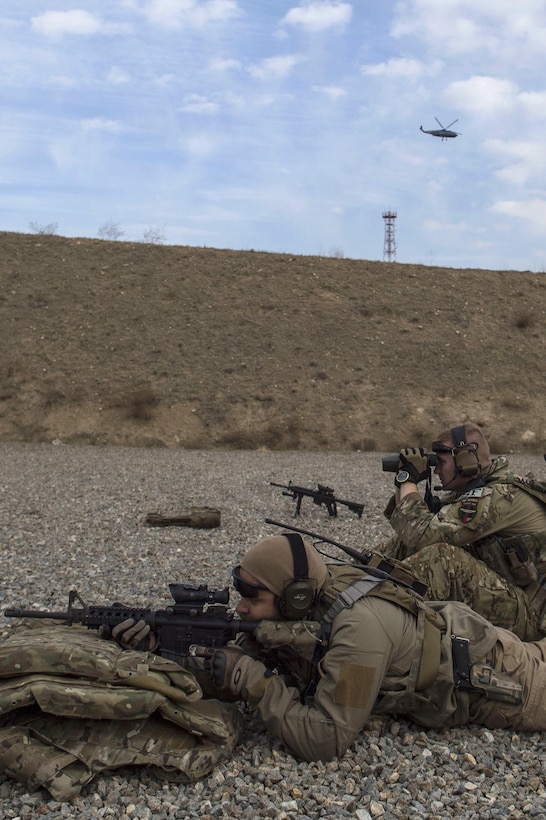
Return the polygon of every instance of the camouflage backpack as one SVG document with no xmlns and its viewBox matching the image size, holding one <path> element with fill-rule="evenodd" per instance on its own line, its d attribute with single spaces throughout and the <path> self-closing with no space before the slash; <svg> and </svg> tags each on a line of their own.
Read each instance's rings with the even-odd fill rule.
<svg viewBox="0 0 546 820">
<path fill-rule="evenodd" d="M 132 765 L 152 767 L 162 778 L 190 782 L 208 775 L 217 763 L 229 757 L 240 737 L 241 717 L 237 705 L 203 699 L 201 689 L 194 676 L 174 662 L 151 653 L 123 650 L 117 645 L 80 626 L 39 625 L 24 623 L 0 647 L 0 771 L 24 783 L 30 788 L 45 787 L 56 800 L 70 800 L 99 772 Z"/>
</svg>

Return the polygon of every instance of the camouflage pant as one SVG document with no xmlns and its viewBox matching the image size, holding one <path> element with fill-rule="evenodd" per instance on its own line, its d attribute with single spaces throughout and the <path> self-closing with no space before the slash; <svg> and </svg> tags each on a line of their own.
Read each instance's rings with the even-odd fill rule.
<svg viewBox="0 0 546 820">
<path fill-rule="evenodd" d="M 427 598 L 431 600 L 455 600 L 465 603 L 495 625 L 511 631 L 524 641 L 536 641 L 546 637 L 546 619 L 543 615 L 543 607 L 533 605 L 527 592 L 513 583 L 461 548 L 442 543 L 438 543 L 423 548 L 403 561 L 428 587 Z"/>
</svg>

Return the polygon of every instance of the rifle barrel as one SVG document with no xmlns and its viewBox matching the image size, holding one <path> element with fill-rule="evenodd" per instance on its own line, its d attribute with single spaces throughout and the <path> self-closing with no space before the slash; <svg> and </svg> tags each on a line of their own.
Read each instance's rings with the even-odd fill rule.
<svg viewBox="0 0 546 820">
<path fill-rule="evenodd" d="M 3 613 L 6 618 L 36 618 L 72 621 L 74 619 L 68 611 L 61 612 L 37 610 L 27 610 L 19 608 L 7 608 Z"/>
<path fill-rule="evenodd" d="M 147 613 L 157 628 L 174 624 L 188 628 L 216 630 L 220 632 L 224 629 L 236 632 L 253 632 L 261 622 L 237 618 L 207 617 L 205 612 L 194 616 L 187 613 L 177 613 L 173 611 L 158 610 L 156 614 L 151 610 Z M 3 611 L 4 616 L 8 618 L 31 618 L 48 619 L 71 622 L 75 621 L 79 622 L 85 620 L 83 610 L 75 610 L 71 613 L 67 611 L 60 612 L 56 611 L 30 610 L 18 608 L 10 608 Z M 103 609 L 107 612 L 112 610 L 107 607 L 101 608 L 94 606 L 95 614 L 100 615 L 99 609 Z M 129 608 L 128 617 L 134 614 Z M 108 621 L 106 613 L 103 620 Z"/>
</svg>

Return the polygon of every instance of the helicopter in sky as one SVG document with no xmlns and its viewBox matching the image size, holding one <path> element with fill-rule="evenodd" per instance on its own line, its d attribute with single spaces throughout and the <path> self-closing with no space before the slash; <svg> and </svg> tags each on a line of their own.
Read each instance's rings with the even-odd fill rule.
<svg viewBox="0 0 546 820">
<path fill-rule="evenodd" d="M 443 141 L 449 138 L 453 138 L 458 137 L 459 133 L 448 129 L 458 121 L 457 118 L 445 128 L 440 121 L 435 117 L 436 120 L 441 127 L 440 129 L 427 130 L 423 129 L 422 124 L 419 129 L 424 133 L 429 134 L 435 137 L 440 137 Z"/>
</svg>

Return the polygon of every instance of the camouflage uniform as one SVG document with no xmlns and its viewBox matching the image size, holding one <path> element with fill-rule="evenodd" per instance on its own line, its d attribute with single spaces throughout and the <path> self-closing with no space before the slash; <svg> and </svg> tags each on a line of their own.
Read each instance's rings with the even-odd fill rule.
<svg viewBox="0 0 546 820">
<path fill-rule="evenodd" d="M 546 641 L 524 644 L 510 632 L 496 628 L 461 602 L 428 603 L 389 582 L 380 582 L 355 567 L 331 566 L 319 601 L 308 617 L 322 622 L 331 605 L 356 580 L 371 579 L 373 589 L 333 617 L 330 639 L 320 660 L 311 660 L 313 637 L 306 651 L 301 642 L 302 633 L 316 634 L 316 624 L 309 622 L 262 622 L 268 629 L 256 633 L 261 642 L 244 637 L 237 641 L 251 654 L 279 673 L 266 673 L 267 683 L 256 705 L 266 727 L 296 756 L 306 760 L 329 759 L 342 756 L 366 725 L 370 715 L 403 714 L 424 727 L 436 728 L 470 724 L 521 730 L 546 730 Z M 476 688 L 467 691 L 455 686 L 451 635 L 467 637 L 471 662 L 484 661 L 483 670 L 521 693 L 504 701 L 492 699 L 492 689 Z M 286 639 L 286 628 L 300 638 L 299 642 Z M 277 625 L 285 643 L 275 644 Z M 404 602 L 403 595 L 413 599 L 414 611 Z"/>
<path fill-rule="evenodd" d="M 31 622 L 27 627 L 16 630 L 0 647 L 0 772 L 26 783 L 29 788 L 45 787 L 56 800 L 70 800 L 99 772 L 129 765 L 143 765 L 157 770 L 163 778 L 190 782 L 210 774 L 215 764 L 229 757 L 239 739 L 241 728 L 240 714 L 236 706 L 215 700 L 203 700 L 201 689 L 192 675 L 174 662 L 150 653 L 125 650 L 80 626 L 38 626 Z"/>
<path fill-rule="evenodd" d="M 505 457 L 495 458 L 480 479 L 469 482 L 465 492 L 448 496 L 437 513 L 432 513 L 417 492 L 406 496 L 397 506 L 388 508 L 386 512 L 397 535 L 382 551 L 405 562 L 429 587 L 430 600 L 458 600 L 466 603 L 496 625 L 513 631 L 524 640 L 536 640 L 546 635 L 546 593 L 541 576 L 546 574 L 546 492 L 543 500 L 514 483 L 514 479 L 526 484 L 526 479 L 513 476 L 507 471 L 508 462 Z M 505 547 L 498 543 L 501 537 Z"/>
</svg>

